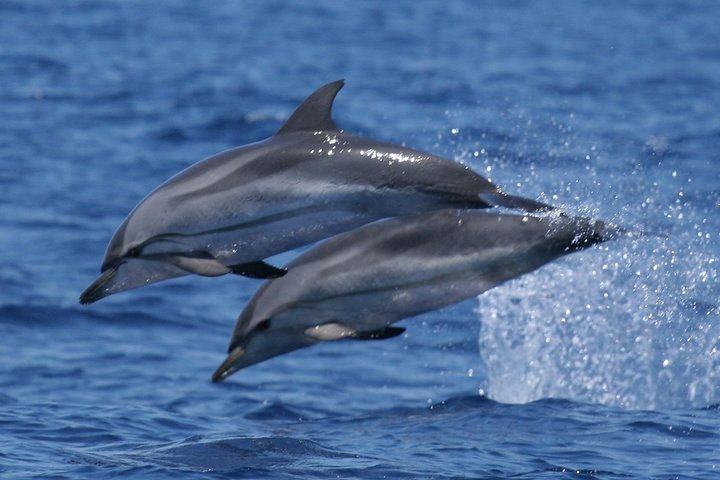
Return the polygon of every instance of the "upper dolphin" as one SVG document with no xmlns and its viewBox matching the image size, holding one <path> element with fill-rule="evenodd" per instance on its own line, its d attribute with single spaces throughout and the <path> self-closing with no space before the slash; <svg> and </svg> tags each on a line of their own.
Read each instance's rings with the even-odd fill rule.
<svg viewBox="0 0 720 480">
<path fill-rule="evenodd" d="M 278 355 L 325 341 L 344 339 L 382 339 L 400 334 L 405 329 L 389 326 L 399 320 L 443 307 L 480 294 L 506 281 L 536 269 L 556 258 L 616 237 L 625 231 L 603 222 L 553 213 L 541 217 L 471 211 L 440 210 L 433 212 L 385 220 L 333 237 L 301 255 L 289 264 L 287 274 L 263 284 L 239 316 L 231 338 L 228 356 L 213 375 L 213 381 L 222 381 L 236 371 Z"/>
<path fill-rule="evenodd" d="M 233 273 L 259 278 L 274 278 L 285 272 L 263 262 L 265 258 L 354 228 L 381 218 L 415 213 L 443 208 L 481 208 L 500 206 L 533 211 L 552 207 L 533 200 L 507 195 L 496 186 L 464 165 L 426 153 L 345 133 L 336 127 L 331 117 L 332 103 L 345 82 L 339 80 L 319 88 L 302 103 L 275 135 L 265 140 L 219 153 L 187 168 L 160 185 L 137 205 L 118 228 L 108 245 L 99 276 L 80 296 L 80 303 L 91 303 L 111 294 L 190 273 L 211 276 Z"/>
</svg>

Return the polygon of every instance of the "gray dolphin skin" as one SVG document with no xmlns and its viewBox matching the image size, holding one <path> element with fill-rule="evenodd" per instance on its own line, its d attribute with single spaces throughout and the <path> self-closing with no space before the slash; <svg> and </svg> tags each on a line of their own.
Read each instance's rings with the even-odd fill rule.
<svg viewBox="0 0 720 480">
<path fill-rule="evenodd" d="M 332 121 L 331 112 L 334 99 L 344 82 L 337 81 L 319 88 L 300 105 L 277 134 L 263 141 L 225 151 L 195 164 L 166 181 L 140 202 L 120 225 L 108 245 L 99 276 L 80 296 L 81 304 L 91 303 L 112 294 L 187 274 L 214 276 L 232 273 L 258 278 L 275 278 L 286 272 L 263 262 L 267 257 L 344 232 L 379 219 L 446 208 L 485 208 L 497 206 L 533 211 L 553 208 L 537 201 L 505 194 L 496 186 L 464 165 L 422 152 L 353 135 L 339 130 Z"/>
<path fill-rule="evenodd" d="M 238 370 L 279 355 L 322 342 L 343 339 L 385 339 L 401 334 L 405 329 L 391 326 L 395 322 L 476 296 L 504 282 L 534 270 L 559 257 L 620 236 L 627 232 L 608 224 L 579 217 L 570 217 L 555 211 L 539 216 L 477 211 L 440 210 L 433 212 L 380 221 L 334 237 L 310 249 L 288 264 L 288 274 L 263 284 L 240 315 L 231 338 L 228 357 L 213 374 L 213 381 L 220 382 Z"/>
</svg>

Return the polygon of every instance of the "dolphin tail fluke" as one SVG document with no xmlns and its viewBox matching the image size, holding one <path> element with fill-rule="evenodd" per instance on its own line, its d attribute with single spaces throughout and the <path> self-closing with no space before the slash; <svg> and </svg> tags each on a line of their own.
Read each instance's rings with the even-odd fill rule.
<svg viewBox="0 0 720 480">
<path fill-rule="evenodd" d="M 613 223 L 600 220 L 595 220 L 584 217 L 576 217 L 574 221 L 576 228 L 575 236 L 570 247 L 571 251 L 581 250 L 603 242 L 627 238 L 641 238 L 647 234 L 640 230 L 620 226 Z"/>
<path fill-rule="evenodd" d="M 624 227 L 608 222 L 603 222 L 597 221 L 602 225 L 598 227 L 601 235 L 604 241 L 611 240 L 615 240 L 623 238 L 631 238 L 656 237 L 664 239 L 668 239 L 668 236 L 661 233 L 648 231 L 640 227 Z"/>
<path fill-rule="evenodd" d="M 664 233 L 647 229 L 641 226 L 629 227 L 624 227 L 606 222 L 605 225 L 605 234 L 609 239 L 630 238 L 635 238 L 654 237 L 666 240 L 670 237 Z"/>
<path fill-rule="evenodd" d="M 599 220 L 594 220 L 583 217 L 577 217 L 574 221 L 576 225 L 576 229 L 571 242 L 566 248 L 570 251 L 576 251 L 585 249 L 597 244 L 612 240 L 615 240 L 623 236 L 623 229 L 612 224 Z"/>
<path fill-rule="evenodd" d="M 510 195 L 500 192 L 486 192 L 478 195 L 481 200 L 492 206 L 509 208 L 514 209 L 520 209 L 529 212 L 535 212 L 555 210 L 555 207 L 545 203 L 523 197 Z"/>
</svg>

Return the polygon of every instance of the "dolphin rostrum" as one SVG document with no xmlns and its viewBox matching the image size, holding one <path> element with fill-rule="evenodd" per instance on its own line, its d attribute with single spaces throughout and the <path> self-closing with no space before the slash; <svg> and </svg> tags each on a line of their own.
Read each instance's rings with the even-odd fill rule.
<svg viewBox="0 0 720 480">
<path fill-rule="evenodd" d="M 258 278 L 280 277 L 285 271 L 263 262 L 265 258 L 383 218 L 446 208 L 482 208 L 498 206 L 534 211 L 552 207 L 536 201 L 505 194 L 496 186 L 464 165 L 422 152 L 345 133 L 337 128 L 331 118 L 332 103 L 345 82 L 341 80 L 322 86 L 304 101 L 275 135 L 263 141 L 225 151 L 195 164 L 166 181 L 141 201 L 120 225 L 108 245 L 99 276 L 80 296 L 80 303 L 91 303 L 114 293 L 189 274 L 216 276 L 232 273 Z"/>
<path fill-rule="evenodd" d="M 468 210 L 441 210 L 432 212 L 380 221 L 334 237 L 310 249 L 288 264 L 288 274 L 262 284 L 240 315 L 233 332 L 227 358 L 213 374 L 213 381 L 220 382 L 236 371 L 279 355 L 324 341 L 344 339 L 385 339 L 401 334 L 405 330 L 391 325 L 399 320 L 443 307 L 478 295 L 506 281 L 532 271 L 557 258 L 619 236 L 625 231 L 604 222 L 563 215 L 556 210 L 543 216 L 520 215 Z"/>
</svg>

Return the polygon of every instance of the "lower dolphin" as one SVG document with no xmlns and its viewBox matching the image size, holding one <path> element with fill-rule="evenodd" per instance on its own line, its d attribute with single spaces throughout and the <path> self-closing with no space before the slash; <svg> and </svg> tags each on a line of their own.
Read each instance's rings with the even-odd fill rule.
<svg viewBox="0 0 720 480">
<path fill-rule="evenodd" d="M 395 322 L 476 296 L 506 281 L 532 271 L 557 258 L 622 235 L 624 231 L 604 222 L 563 215 L 556 211 L 543 216 L 519 215 L 475 211 L 442 210 L 434 212 L 381 221 L 332 238 L 309 250 L 289 264 L 287 275 L 262 284 L 240 315 L 232 335 L 228 356 L 212 376 L 214 382 L 222 381 L 236 371 L 278 355 L 321 342 L 343 339 L 381 339 L 399 335 L 404 329 L 391 326 Z"/>
<path fill-rule="evenodd" d="M 337 128 L 331 118 L 332 103 L 344 82 L 337 81 L 320 88 L 301 104 L 277 134 L 263 141 L 219 153 L 188 168 L 162 184 L 141 201 L 121 224 L 108 244 L 100 275 L 80 296 L 80 303 L 91 303 L 112 294 L 187 274 L 215 276 L 233 273 L 258 278 L 272 278 L 285 274 L 283 270 L 264 263 L 265 258 L 305 245 L 383 218 L 446 208 L 485 208 L 497 206 L 533 211 L 552 207 L 535 200 L 509 195 L 464 165 L 423 152 L 350 134 Z"/>
</svg>

